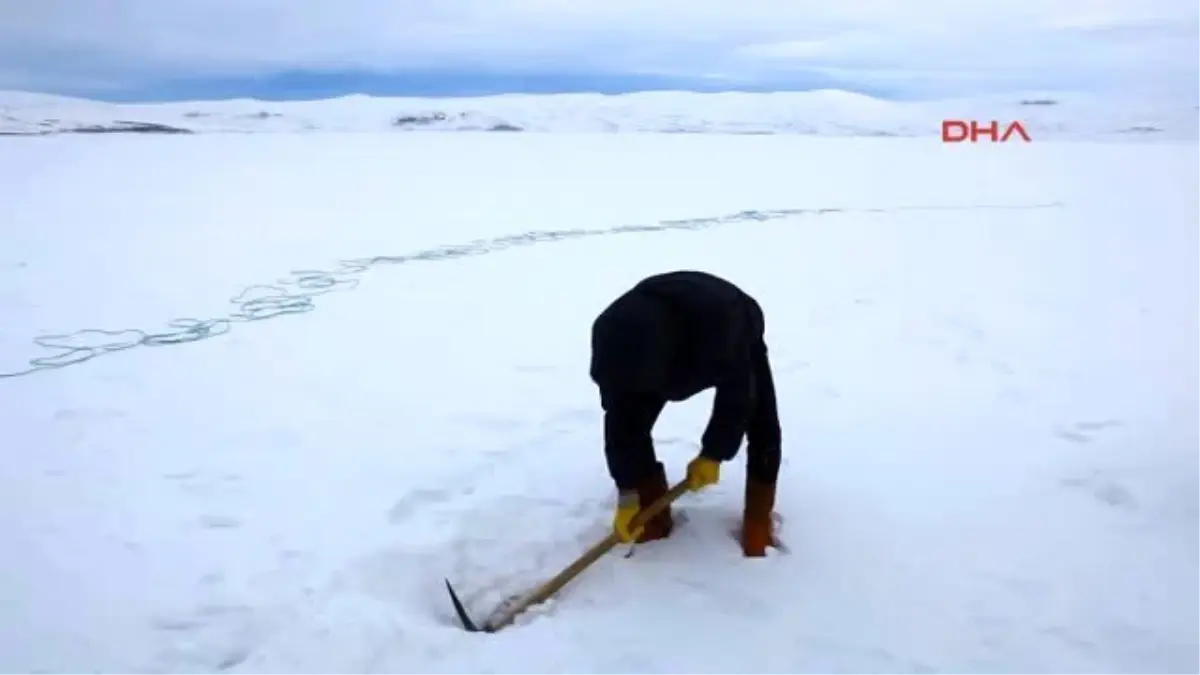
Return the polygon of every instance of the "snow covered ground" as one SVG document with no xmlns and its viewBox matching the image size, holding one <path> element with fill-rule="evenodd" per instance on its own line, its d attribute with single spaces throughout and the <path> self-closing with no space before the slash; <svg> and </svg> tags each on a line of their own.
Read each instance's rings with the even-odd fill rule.
<svg viewBox="0 0 1200 675">
<path fill-rule="evenodd" d="M 167 332 L 172 318 L 221 319 L 239 311 L 306 310 L 273 318 L 210 326 L 228 332 L 189 344 L 137 346 L 66 367 L 0 379 L 0 671 L 207 672 L 1197 672 L 1198 656 L 1197 144 L 1088 142 L 946 147 L 931 139 L 838 139 L 790 136 L 329 133 L 308 135 L 8 138 L 0 143 L 0 372 L 18 372 L 48 353 L 34 338 L 89 328 Z M 604 469 L 597 395 L 587 376 L 589 322 L 614 297 L 643 276 L 680 267 L 714 271 L 740 284 L 764 304 L 784 423 L 785 453 L 778 507 L 788 552 L 746 561 L 731 536 L 741 511 L 742 456 L 727 466 L 719 486 L 679 500 L 687 521 L 673 538 L 602 559 L 550 602 L 494 636 L 456 628 L 441 580 L 451 578 L 476 616 L 548 578 L 606 533 L 614 494 Z M 674 480 L 693 453 L 712 398 L 708 393 L 666 409 L 655 436 Z M 333 269 L 344 284 L 305 300 L 294 281 L 324 278 L 290 270 Z M 277 284 L 274 302 L 228 302 L 251 284 Z M 81 350 L 131 335 L 72 337 Z"/>
<path fill-rule="evenodd" d="M 1030 92 L 961 99 L 925 101 L 891 101 L 843 91 L 829 90 L 804 92 L 756 93 L 649 92 L 628 94 L 512 95 L 440 99 L 356 96 L 319 101 L 277 102 L 250 100 L 179 102 L 152 104 L 115 104 L 0 90 L 0 134 L 47 134 L 127 129 L 164 133 L 278 133 L 416 131 L 639 132 L 815 135 L 848 137 L 938 137 L 943 119 L 1021 122 L 1035 140 L 1098 139 L 1138 143 L 1197 139 L 1200 119 L 1195 100 L 1141 100 L 1056 92 Z"/>
</svg>

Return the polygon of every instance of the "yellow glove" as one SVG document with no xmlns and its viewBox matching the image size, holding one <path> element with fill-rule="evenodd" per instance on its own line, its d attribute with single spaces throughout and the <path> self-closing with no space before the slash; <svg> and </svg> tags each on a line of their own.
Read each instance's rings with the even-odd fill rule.
<svg viewBox="0 0 1200 675">
<path fill-rule="evenodd" d="M 635 532 L 629 530 L 632 519 L 640 512 L 639 495 L 635 490 L 630 492 L 623 492 L 619 494 L 617 508 L 613 520 L 613 530 L 620 542 L 625 543 L 634 542 L 643 532 L 645 526 L 639 527 Z"/>
<path fill-rule="evenodd" d="M 720 475 L 720 463 L 715 460 L 701 456 L 697 456 L 687 465 L 687 482 L 689 490 L 696 491 L 718 482 Z"/>
</svg>

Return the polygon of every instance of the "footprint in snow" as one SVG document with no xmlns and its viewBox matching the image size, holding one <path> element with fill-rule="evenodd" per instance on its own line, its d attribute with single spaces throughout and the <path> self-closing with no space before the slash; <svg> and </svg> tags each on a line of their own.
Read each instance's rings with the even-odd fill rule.
<svg viewBox="0 0 1200 675">
<path fill-rule="evenodd" d="M 1101 431 L 1111 428 L 1119 427 L 1122 423 L 1118 420 L 1109 419 L 1100 421 L 1088 421 L 1078 422 L 1072 425 L 1055 429 L 1055 435 L 1065 440 L 1080 444 L 1090 443 Z"/>
<path fill-rule="evenodd" d="M 430 488 L 418 488 L 408 492 L 393 504 L 388 513 L 389 521 L 393 524 L 397 524 L 405 520 L 417 510 L 443 503 L 453 497 L 453 491 L 448 489 Z"/>
<path fill-rule="evenodd" d="M 1066 478 L 1059 482 L 1063 486 L 1088 492 L 1095 499 L 1108 507 L 1130 510 L 1138 508 L 1138 501 L 1130 490 L 1118 481 L 1111 478 L 1104 472 L 1096 470 L 1090 476 Z"/>
<path fill-rule="evenodd" d="M 227 516 L 209 515 L 207 514 L 200 516 L 199 521 L 201 526 L 206 529 L 234 529 L 240 527 L 243 523 L 240 518 L 232 516 Z"/>
<path fill-rule="evenodd" d="M 202 670 L 215 671 L 229 670 L 245 661 L 252 653 L 258 637 L 258 628 L 253 610 L 247 606 L 210 604 L 198 606 L 192 611 L 172 616 L 159 617 L 152 620 L 152 625 L 167 643 L 157 655 L 154 671 Z"/>
<path fill-rule="evenodd" d="M 1093 490 L 1093 496 L 1101 502 L 1113 507 L 1119 508 L 1132 509 L 1136 508 L 1136 500 L 1130 491 L 1120 484 L 1112 481 L 1107 481 Z"/>
</svg>

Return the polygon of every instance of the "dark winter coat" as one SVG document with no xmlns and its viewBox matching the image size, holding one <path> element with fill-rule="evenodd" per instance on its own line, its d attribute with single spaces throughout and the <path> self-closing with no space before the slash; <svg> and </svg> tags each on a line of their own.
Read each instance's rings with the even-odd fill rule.
<svg viewBox="0 0 1200 675">
<path fill-rule="evenodd" d="M 737 455 L 743 436 L 747 436 L 751 454 L 774 453 L 765 460 L 771 481 L 778 469 L 779 431 L 773 384 L 766 353 L 763 312 L 755 300 L 728 281 L 704 272 L 678 271 L 649 277 L 616 299 L 594 320 L 590 374 L 599 389 L 605 416 L 605 452 L 610 473 L 620 489 L 635 489 L 657 461 L 651 439 L 652 428 L 667 401 L 683 401 L 706 389 L 716 387 L 712 415 L 701 439 L 701 454 L 719 461 L 728 461 Z"/>
</svg>

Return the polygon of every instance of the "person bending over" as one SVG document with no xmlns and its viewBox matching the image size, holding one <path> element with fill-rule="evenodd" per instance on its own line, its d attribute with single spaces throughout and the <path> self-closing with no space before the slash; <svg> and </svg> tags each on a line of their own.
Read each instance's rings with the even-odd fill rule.
<svg viewBox="0 0 1200 675">
<path fill-rule="evenodd" d="M 613 530 L 622 542 L 645 542 L 668 537 L 674 527 L 670 507 L 634 531 L 630 531 L 631 519 L 669 490 L 664 466 L 657 458 L 650 432 L 667 402 L 681 402 L 709 388 L 715 388 L 712 411 L 696 457 L 687 465 L 687 483 L 693 492 L 719 482 L 721 463 L 734 459 L 745 436 L 748 450 L 741 544 L 746 557 L 761 557 L 774 540 L 772 513 L 781 458 L 781 432 L 773 380 L 767 352 L 764 314 L 757 301 L 728 281 L 705 272 L 677 271 L 648 277 L 615 299 L 595 320 L 592 327 L 590 376 L 598 387 L 604 415 L 604 450 L 609 473 L 619 492 Z"/>
</svg>

